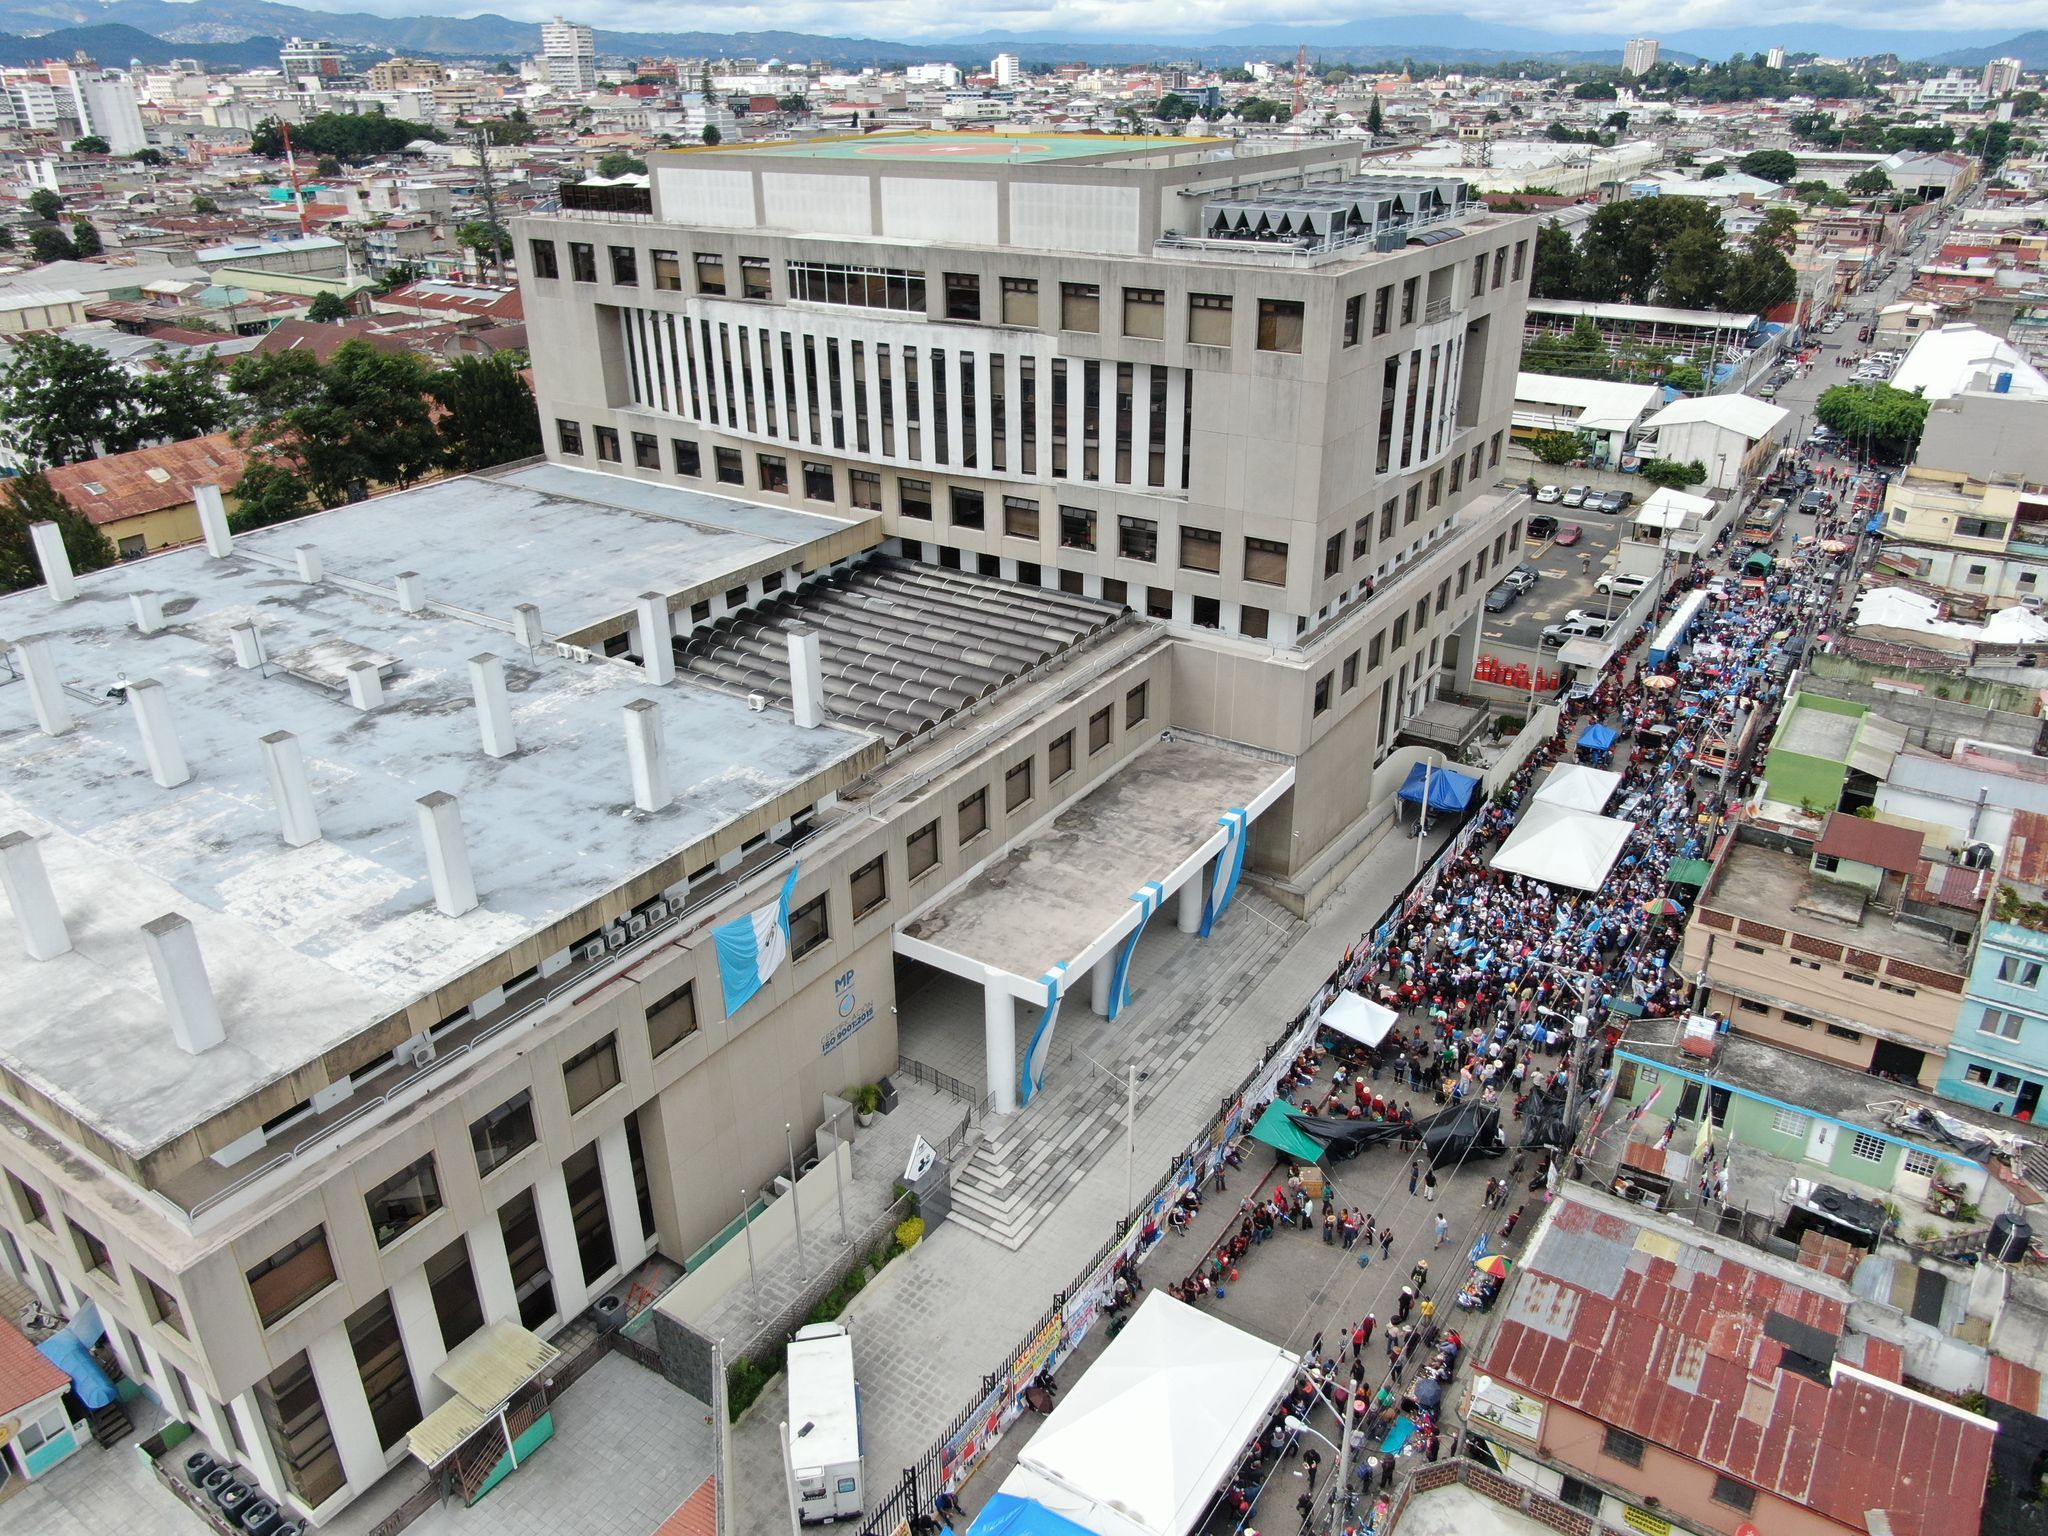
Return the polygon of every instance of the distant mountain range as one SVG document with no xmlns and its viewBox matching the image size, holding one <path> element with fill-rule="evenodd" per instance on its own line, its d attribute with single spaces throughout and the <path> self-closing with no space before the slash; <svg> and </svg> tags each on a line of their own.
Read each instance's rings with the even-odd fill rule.
<svg viewBox="0 0 2048 1536">
<path fill-rule="evenodd" d="M 916 42 L 822 36 L 798 32 L 597 32 L 598 48 L 607 54 L 816 59 L 844 67 L 935 61 L 984 62 L 996 51 L 1016 51 L 1029 62 L 1126 64 L 1185 57 L 1207 65 L 1234 64 L 1249 57 L 1284 58 L 1304 44 L 1321 60 L 1367 62 L 1406 57 L 1431 64 L 1540 58 L 1561 63 L 1619 62 L 1620 46 L 1590 47 L 1593 37 L 1448 15 L 1405 15 L 1303 27 L 1268 24 L 1171 37 L 1062 36 L 1001 33 Z M 388 17 L 359 12 L 324 12 L 267 0 L 0 0 L 0 35 L 11 59 L 32 38 L 31 52 L 64 56 L 82 48 L 104 63 L 194 55 L 226 67 L 274 56 L 278 37 L 315 37 L 364 49 L 468 59 L 518 58 L 538 50 L 538 25 L 497 15 Z M 1795 23 L 1681 31 L 1661 38 L 1669 58 L 1716 58 L 1778 46 L 1835 57 L 1885 53 L 1967 67 L 2001 55 L 2019 56 L 2029 69 L 2048 68 L 2048 32 L 2036 31 L 2000 40 L 1990 31 L 1894 31 L 1838 25 Z"/>
<path fill-rule="evenodd" d="M 277 65 L 280 42 L 275 37 L 253 37 L 229 43 L 172 43 L 128 25 L 104 24 L 62 28 L 30 37 L 0 31 L 0 65 L 33 66 L 51 58 L 68 59 L 81 52 L 103 64 L 118 67 L 136 59 L 146 64 L 162 64 L 174 58 L 196 58 L 209 68 L 228 70 Z"/>
</svg>

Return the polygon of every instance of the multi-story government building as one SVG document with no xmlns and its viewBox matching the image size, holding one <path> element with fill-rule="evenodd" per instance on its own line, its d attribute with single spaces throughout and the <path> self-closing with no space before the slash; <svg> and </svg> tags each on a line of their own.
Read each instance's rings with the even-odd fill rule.
<svg viewBox="0 0 2048 1536">
<path fill-rule="evenodd" d="M 1469 673 L 1479 596 L 1515 554 L 1519 494 L 1497 487 L 1530 254 L 1527 222 L 1486 215 L 1455 181 L 1363 178 L 1343 147 L 1244 157 L 1208 141 L 911 137 L 659 157 L 648 199 L 616 186 L 518 231 L 549 458 L 231 536 L 217 492 L 198 494 L 205 543 L 73 577 L 50 527 L 35 535 L 46 585 L 0 598 L 0 875 L 0 1264 L 64 1316 L 96 1304 L 122 1367 L 275 1499 L 324 1522 L 411 1454 L 410 1431 L 454 1401 L 442 1367 L 491 1322 L 551 1334 L 658 1251 L 680 1262 L 715 1238 L 825 1116 L 827 1100 L 897 1067 L 900 1028 L 959 1030 L 999 1114 L 1026 1096 L 1018 1047 L 1065 1006 L 1115 1012 L 1114 959 L 1227 924 L 1235 871 L 1303 907 L 1372 808 L 1372 770 L 1431 691 Z M 750 995 L 720 963 L 713 932 L 786 901 L 787 956 Z M 980 989 L 966 1016 L 918 1019 L 921 967 Z"/>
</svg>

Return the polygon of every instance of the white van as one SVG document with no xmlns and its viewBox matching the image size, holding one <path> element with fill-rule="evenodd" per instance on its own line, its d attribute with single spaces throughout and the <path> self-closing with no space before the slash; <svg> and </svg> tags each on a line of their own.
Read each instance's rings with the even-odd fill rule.
<svg viewBox="0 0 2048 1536">
<path fill-rule="evenodd" d="M 854 1372 L 850 1334 L 840 1322 L 809 1324 L 797 1332 L 786 1350 L 789 1407 L 788 1448 L 801 1522 L 826 1523 L 863 1514 L 863 1472 L 858 1390 Z"/>
</svg>

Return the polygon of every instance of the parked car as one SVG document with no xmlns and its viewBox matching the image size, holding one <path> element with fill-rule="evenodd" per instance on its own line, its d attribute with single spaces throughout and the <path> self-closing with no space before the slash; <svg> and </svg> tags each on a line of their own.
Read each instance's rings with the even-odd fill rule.
<svg viewBox="0 0 2048 1536">
<path fill-rule="evenodd" d="M 1526 537 L 1528 541 L 1535 542 L 1550 538 L 1556 534 L 1559 525 L 1556 517 L 1545 514 L 1531 516 L 1526 525 Z"/>
<path fill-rule="evenodd" d="M 1635 501 L 1635 493 L 1628 490 L 1621 490 L 1605 493 L 1608 497 L 1616 502 L 1617 510 L 1625 509 Z"/>
<path fill-rule="evenodd" d="M 1538 503 L 1547 504 L 1559 503 L 1563 496 L 1563 491 L 1557 485 L 1544 485 L 1537 491 L 1535 499 Z"/>
<path fill-rule="evenodd" d="M 1577 507 L 1582 506 L 1590 488 L 1582 485 L 1573 485 L 1565 491 L 1562 498 L 1562 505 L 1570 507 Z"/>
<path fill-rule="evenodd" d="M 1581 539 L 1583 532 L 1581 525 L 1574 523 L 1566 523 L 1559 528 L 1555 536 L 1555 543 L 1559 546 L 1568 548 L 1577 544 Z"/>
<path fill-rule="evenodd" d="M 1520 589 L 1503 582 L 1492 586 L 1487 592 L 1484 603 L 1485 610 L 1489 613 L 1501 613 L 1511 606 L 1520 594 Z"/>
<path fill-rule="evenodd" d="M 1604 515 L 1612 515 L 1619 512 L 1625 504 L 1621 499 L 1619 493 L 1607 492 L 1590 494 L 1583 504 L 1583 509 L 1597 512 Z"/>
<path fill-rule="evenodd" d="M 1539 637 L 1541 644 L 1548 648 L 1560 648 L 1574 638 L 1600 639 L 1605 637 L 1610 625 L 1596 616 L 1579 616 L 1545 627 Z"/>
<path fill-rule="evenodd" d="M 1504 575 L 1502 581 L 1515 587 L 1518 592 L 1525 591 L 1536 584 L 1540 573 L 1526 564 L 1518 564 Z"/>
<path fill-rule="evenodd" d="M 1766 383 L 1757 392 L 1759 398 L 1767 401 L 1774 400 L 1778 392 L 1778 387 L 1776 383 Z"/>
<path fill-rule="evenodd" d="M 1603 595 L 1610 594 L 1632 597 L 1650 585 L 1650 578 L 1642 575 L 1610 572 L 1599 578 L 1595 583 L 1595 591 Z"/>
</svg>

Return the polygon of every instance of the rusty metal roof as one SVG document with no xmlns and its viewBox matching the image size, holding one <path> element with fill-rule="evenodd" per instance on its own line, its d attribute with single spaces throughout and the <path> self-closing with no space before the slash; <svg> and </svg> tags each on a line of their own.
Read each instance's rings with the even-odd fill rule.
<svg viewBox="0 0 2048 1536">
<path fill-rule="evenodd" d="M 1817 853 L 1877 867 L 1887 871 L 1909 876 L 1915 872 L 1921 857 L 1922 836 L 1911 829 L 1862 818 L 1849 813 L 1835 812 L 1829 818 L 1816 849 Z"/>
<path fill-rule="evenodd" d="M 53 488 L 98 526 L 193 502 L 195 485 L 214 484 L 231 493 L 241 477 L 247 460 L 230 433 L 223 432 L 49 469 L 45 475 Z"/>
</svg>

